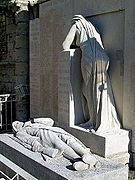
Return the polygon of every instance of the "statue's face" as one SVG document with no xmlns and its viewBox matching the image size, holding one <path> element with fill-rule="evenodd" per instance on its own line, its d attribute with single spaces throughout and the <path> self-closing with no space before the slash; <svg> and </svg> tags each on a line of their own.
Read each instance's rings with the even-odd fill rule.
<svg viewBox="0 0 135 180">
<path fill-rule="evenodd" d="M 24 124 L 23 122 L 16 121 L 12 123 L 13 130 L 16 132 L 20 130 L 20 128 L 21 130 Z"/>
</svg>

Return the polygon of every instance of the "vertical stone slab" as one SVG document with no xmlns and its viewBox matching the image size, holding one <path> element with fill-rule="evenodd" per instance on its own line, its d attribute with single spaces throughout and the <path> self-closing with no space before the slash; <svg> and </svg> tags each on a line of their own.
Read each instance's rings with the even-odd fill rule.
<svg viewBox="0 0 135 180">
<path fill-rule="evenodd" d="M 100 14 L 104 13 L 105 14 L 109 12 L 114 12 L 124 9 L 125 0 L 116 0 L 110 1 L 106 0 L 102 0 L 102 2 L 99 0 L 82 0 L 84 1 L 78 0 L 73 0 L 74 4 L 74 14 L 81 14 L 85 16 L 86 17 Z"/>
<path fill-rule="evenodd" d="M 126 1 L 125 8 L 125 52 L 124 71 L 124 91 L 123 110 L 123 126 L 128 129 L 131 129 L 132 131 L 132 152 L 134 152 L 135 153 L 135 111 L 135 27 L 135 5 L 134 0 L 128 0 L 130 1 Z M 134 168 L 135 166 L 135 161 L 134 163 Z"/>
<path fill-rule="evenodd" d="M 70 118 L 70 102 L 71 94 L 70 89 L 71 91 L 70 82 L 70 69 L 71 53 L 74 51 L 65 51 L 61 52 L 58 63 L 58 121 L 61 125 L 62 124 L 69 126 L 70 124 L 69 120 Z M 72 116 L 74 120 L 74 107 L 72 110 L 73 116 Z"/>
<path fill-rule="evenodd" d="M 74 51 L 71 53 L 70 70 L 70 77 L 71 89 L 70 94 L 71 92 L 70 103 L 70 122 L 72 126 L 75 125 L 77 125 L 84 122 L 83 108 L 82 105 L 82 81 L 81 64 L 81 51 L 78 47 L 78 49 L 75 49 L 75 51 L 71 50 Z M 72 110 L 74 107 L 74 121 L 72 118 Z"/>
<path fill-rule="evenodd" d="M 81 53 L 80 49 L 69 49 L 71 50 L 62 51 L 59 58 L 58 67 L 58 123 L 62 125 L 73 126 L 84 122 L 84 118 L 82 108 L 81 96 L 82 94 L 82 80 L 80 64 L 81 62 Z"/>
<path fill-rule="evenodd" d="M 54 92 L 57 91 L 57 82 L 53 82 L 54 73 L 53 68 L 53 61 L 55 64 L 55 60 L 53 58 L 53 39 L 52 41 L 53 36 L 52 17 L 52 12 L 48 11 L 50 12 L 44 16 L 46 17 L 40 18 L 40 26 L 41 24 L 40 33 L 40 40 L 41 46 L 40 50 L 41 60 L 41 67 L 40 71 L 41 75 L 41 92 L 40 90 L 41 96 L 41 116 L 48 116 L 54 118 L 53 107 Z"/>
<path fill-rule="evenodd" d="M 40 87 L 41 89 L 40 82 L 40 21 L 39 19 L 35 19 L 30 21 L 30 117 L 38 117 L 40 114 Z"/>
<path fill-rule="evenodd" d="M 40 10 L 39 14 L 40 20 L 40 35 L 41 49 L 40 47 L 41 61 L 41 111 L 41 115 L 43 116 L 47 116 L 51 117 L 56 121 L 58 121 L 58 64 L 59 54 L 62 50 L 62 42 L 63 42 L 69 28 L 69 23 L 71 19 L 71 14 L 72 6 L 71 0 L 64 1 L 58 0 L 53 0 L 44 3 L 40 5 Z M 69 18 L 64 18 L 67 17 Z"/>
</svg>

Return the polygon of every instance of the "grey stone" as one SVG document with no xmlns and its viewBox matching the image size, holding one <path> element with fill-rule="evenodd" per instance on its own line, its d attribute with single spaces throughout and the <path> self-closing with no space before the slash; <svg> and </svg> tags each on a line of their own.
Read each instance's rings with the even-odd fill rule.
<svg viewBox="0 0 135 180">
<path fill-rule="evenodd" d="M 45 157 L 46 161 L 44 160 L 43 159 L 39 153 L 35 153 L 28 150 L 13 140 L 11 139 L 12 135 L 6 134 L 1 134 L 0 137 L 0 153 L 11 161 L 12 161 L 16 164 L 35 177 L 42 180 L 46 179 L 50 180 L 57 179 L 67 179 L 72 180 L 70 179 L 82 180 L 80 179 L 89 180 L 87 179 L 94 180 L 109 180 L 127 180 L 128 178 L 128 167 L 124 165 L 112 162 L 112 161 L 100 157 L 96 157 L 100 160 L 101 164 L 101 167 L 96 169 L 83 171 L 81 172 L 74 171 L 70 169 L 71 163 L 63 157 L 51 159 L 47 157 Z"/>
<path fill-rule="evenodd" d="M 27 35 L 28 37 L 29 24 L 27 23 L 18 23 L 16 29 L 16 33 L 17 37 L 19 35 Z"/>
<path fill-rule="evenodd" d="M 125 1 L 123 0 L 116 0 L 109 2 L 107 0 L 103 0 L 102 3 L 103 4 L 100 4 L 100 0 L 95 1 L 91 0 L 86 0 L 82 1 L 74 0 L 73 2 L 75 7 L 74 10 L 74 14 L 81 14 L 85 16 L 92 16 L 93 14 L 97 15 L 101 15 L 103 12 L 106 13 L 122 10 L 124 9 L 125 5 Z"/>
<path fill-rule="evenodd" d="M 81 81 L 82 79 L 80 71 L 80 59 L 81 53 L 80 49 L 75 49 L 77 50 L 72 49 L 71 51 L 65 51 L 61 52 L 59 59 L 58 66 L 58 122 L 61 123 L 69 125 L 80 124 L 83 120 L 84 118 L 82 110 L 82 105 L 80 97 L 81 97 Z M 71 84 L 75 86 L 73 86 L 71 88 Z M 74 55 L 74 59 L 73 57 Z"/>
<path fill-rule="evenodd" d="M 28 79 L 27 75 L 22 75 L 24 74 L 20 75 L 16 75 L 15 77 L 16 81 L 16 86 L 20 84 L 28 84 Z"/>
<path fill-rule="evenodd" d="M 18 174 L 19 179 L 22 180 L 36 180 L 38 179 L 32 176 L 32 175 L 28 173 L 24 170 L 18 166 L 2 155 L 0 153 L 0 170 L 9 177 L 12 178 L 17 174 Z"/>
<path fill-rule="evenodd" d="M 133 47 L 135 35 L 134 22 L 135 10 L 134 12 L 135 6 L 134 1 L 132 0 L 129 2 L 130 1 L 126 1 L 125 8 L 125 45 L 124 64 L 124 87 L 123 110 L 123 118 L 124 116 L 123 122 L 123 126 L 128 129 L 131 129 L 132 131 L 132 149 L 133 155 L 135 152 L 135 123 L 134 119 L 135 115 L 135 82 L 134 84 L 135 78 L 135 69 L 134 71 L 135 65 L 135 59 L 134 61 L 135 54 L 134 45 Z M 135 165 L 135 158 L 133 158 L 134 162 Z"/>
<path fill-rule="evenodd" d="M 18 63 L 21 62 L 26 62 L 27 64 L 28 60 L 28 49 L 24 48 L 19 48 L 21 49 L 16 49 L 15 56 L 16 63 L 17 61 Z"/>
<path fill-rule="evenodd" d="M 15 66 L 15 75 L 19 76 L 24 75 L 24 76 L 28 74 L 28 64 L 24 62 L 22 63 L 18 62 L 20 63 L 16 63 Z"/>
<path fill-rule="evenodd" d="M 29 43 L 28 44 L 29 40 L 28 42 L 28 36 L 24 35 L 18 35 L 20 36 L 16 36 L 16 41 L 15 48 L 17 49 L 21 48 L 26 49 L 24 48 L 28 49 L 29 45 L 28 47 Z"/>
<path fill-rule="evenodd" d="M 129 161 L 129 155 L 128 151 L 129 139 L 128 135 L 129 133 L 128 131 L 122 130 L 118 133 L 114 134 L 95 134 L 91 132 L 87 132 L 86 130 L 82 129 L 81 129 L 77 126 L 72 126 L 70 127 L 66 125 L 64 127 L 64 123 L 56 123 L 57 126 L 60 126 L 75 136 L 79 139 L 86 145 L 90 148 L 92 152 L 99 155 L 103 157 L 106 157 L 113 160 L 113 161 L 118 162 L 125 164 L 127 164 Z"/>
<path fill-rule="evenodd" d="M 29 20 L 29 12 L 27 10 L 23 10 L 19 12 L 18 12 L 16 16 L 16 22 L 17 24 L 20 23 L 28 22 Z"/>
<path fill-rule="evenodd" d="M 43 100 L 43 102 L 41 99 L 41 110 L 40 115 L 43 116 L 47 116 L 51 117 L 57 121 L 58 121 L 58 65 L 59 53 L 62 49 L 62 43 L 66 34 L 68 30 L 70 20 L 72 16 L 72 2 L 71 0 L 65 1 L 57 0 L 59 1 L 53 0 L 55 1 L 50 1 L 40 4 L 39 12 L 40 22 L 40 28 L 41 46 L 40 50 L 41 60 L 41 71 L 40 69 L 41 77 L 41 93 L 40 93 Z M 61 27 L 63 27 L 62 30 L 61 32 Z"/>
<path fill-rule="evenodd" d="M 40 20 L 38 19 L 34 19 L 36 20 L 30 21 L 30 116 L 32 117 L 36 117 L 40 116 L 40 101 L 41 96 L 40 93 L 41 89 L 41 85 L 40 80 L 41 82 L 40 70 L 41 66 L 40 68 Z"/>
<path fill-rule="evenodd" d="M 129 165 L 130 154 L 128 152 L 125 152 L 116 154 L 113 155 L 108 157 L 109 159 L 113 161 L 118 163 L 127 164 L 128 163 Z"/>
</svg>

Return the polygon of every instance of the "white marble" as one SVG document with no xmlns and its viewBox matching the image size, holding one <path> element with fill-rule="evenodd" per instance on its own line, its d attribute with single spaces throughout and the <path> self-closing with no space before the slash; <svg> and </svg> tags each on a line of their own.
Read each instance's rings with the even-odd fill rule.
<svg viewBox="0 0 135 180">
<path fill-rule="evenodd" d="M 72 20 L 72 26 L 63 44 L 63 48 L 68 50 L 73 45 L 80 48 L 82 53 L 81 60 L 81 73 L 83 79 L 81 89 L 82 87 L 82 96 L 80 97 L 82 100 L 83 112 L 86 123 L 81 124 L 81 128 L 82 127 L 90 129 L 93 129 L 98 132 L 110 131 L 114 130 L 120 130 L 120 124 L 117 113 L 112 90 L 108 73 L 109 62 L 109 58 L 104 49 L 103 44 L 101 40 L 100 34 L 97 32 L 95 27 L 81 15 L 75 15 Z"/>
</svg>

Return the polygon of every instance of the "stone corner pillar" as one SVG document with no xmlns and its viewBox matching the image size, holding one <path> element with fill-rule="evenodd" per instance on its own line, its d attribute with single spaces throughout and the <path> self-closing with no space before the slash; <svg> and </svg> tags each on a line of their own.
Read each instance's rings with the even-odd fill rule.
<svg viewBox="0 0 135 180">
<path fill-rule="evenodd" d="M 135 27 L 135 20 L 134 22 L 135 16 L 135 5 L 134 0 L 126 0 L 125 3 L 125 43 L 124 66 L 124 84 L 123 103 L 123 127 L 132 131 L 131 140 L 131 145 L 129 150 L 131 154 L 131 166 L 135 168 L 135 30 L 134 25 Z"/>
</svg>

